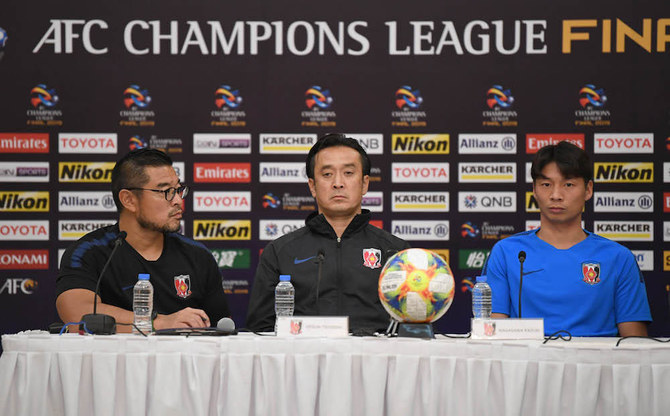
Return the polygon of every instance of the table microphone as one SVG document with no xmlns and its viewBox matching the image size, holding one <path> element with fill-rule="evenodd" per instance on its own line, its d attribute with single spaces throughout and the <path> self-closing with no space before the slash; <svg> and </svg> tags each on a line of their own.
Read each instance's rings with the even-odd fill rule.
<svg viewBox="0 0 670 416">
<path fill-rule="evenodd" d="M 127 235 L 126 231 L 120 231 L 120 232 L 114 241 L 114 246 L 109 256 L 107 261 L 104 265 L 98 278 L 94 295 L 94 303 L 93 314 L 87 314 L 82 317 L 83 324 L 80 324 L 79 330 L 81 331 L 85 329 L 90 333 L 100 335 L 110 335 L 116 333 L 116 322 L 113 316 L 102 314 L 97 314 L 97 301 L 101 280 L 113 257 L 116 251 L 124 241 Z"/>
<path fill-rule="evenodd" d="M 235 328 L 235 324 L 233 320 L 231 318 L 227 317 L 222 317 L 218 322 L 216 327 L 217 329 L 218 330 L 228 334 L 236 334 L 237 332 Z"/>
<path fill-rule="evenodd" d="M 522 294 L 523 272 L 523 268 L 524 262 L 526 258 L 526 254 L 525 251 L 520 251 L 518 254 L 518 259 L 520 263 L 520 282 L 519 287 L 518 314 L 518 318 L 522 318 L 522 299 L 521 301 Z"/>
</svg>

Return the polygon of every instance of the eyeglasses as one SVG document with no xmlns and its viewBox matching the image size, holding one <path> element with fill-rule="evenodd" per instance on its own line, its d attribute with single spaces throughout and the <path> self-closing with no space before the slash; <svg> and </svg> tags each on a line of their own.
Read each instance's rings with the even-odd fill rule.
<svg viewBox="0 0 670 416">
<path fill-rule="evenodd" d="M 158 193 L 163 193 L 167 201 L 172 201 L 177 194 L 183 199 L 187 196 L 189 190 L 189 186 L 182 185 L 177 188 L 173 187 L 163 190 L 151 189 L 135 187 L 131 188 L 123 188 L 129 190 L 137 190 L 150 191 Z"/>
</svg>

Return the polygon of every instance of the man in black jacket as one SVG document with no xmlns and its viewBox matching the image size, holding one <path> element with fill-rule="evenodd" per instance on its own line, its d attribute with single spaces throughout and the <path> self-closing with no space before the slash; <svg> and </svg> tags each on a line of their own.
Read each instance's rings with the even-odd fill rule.
<svg viewBox="0 0 670 416">
<path fill-rule="evenodd" d="M 307 156 L 306 166 L 310 190 L 318 205 L 318 211 L 307 217 L 305 226 L 270 243 L 263 251 L 253 284 L 247 317 L 247 328 L 256 331 L 273 331 L 275 322 L 274 303 L 274 290 L 280 274 L 289 274 L 295 289 L 295 315 L 349 315 L 350 329 L 354 331 L 370 331 L 386 329 L 390 318 L 381 305 L 378 295 L 379 273 L 388 257 L 410 246 L 406 242 L 383 230 L 369 224 L 370 211 L 361 209 L 362 196 L 368 191 L 370 167 L 369 157 L 357 141 L 340 134 L 329 134 L 319 139 Z"/>
</svg>

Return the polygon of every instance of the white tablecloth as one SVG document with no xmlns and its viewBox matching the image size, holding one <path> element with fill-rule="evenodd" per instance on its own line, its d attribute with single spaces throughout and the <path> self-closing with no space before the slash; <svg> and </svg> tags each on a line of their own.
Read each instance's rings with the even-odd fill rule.
<svg viewBox="0 0 670 416">
<path fill-rule="evenodd" d="M 49 335 L 44 333 L 23 333 L 2 336 L 4 353 L 0 359 L 0 415 L 7 415 L 288 415 L 400 415 L 670 415 L 670 347 L 647 340 L 630 339 L 615 348 L 616 339 L 574 339 L 570 342 L 558 340 L 543 345 L 538 341 L 485 341 L 441 339 L 432 340 L 368 338 L 324 339 L 287 339 L 247 335 L 232 337 L 170 337 Z"/>
</svg>

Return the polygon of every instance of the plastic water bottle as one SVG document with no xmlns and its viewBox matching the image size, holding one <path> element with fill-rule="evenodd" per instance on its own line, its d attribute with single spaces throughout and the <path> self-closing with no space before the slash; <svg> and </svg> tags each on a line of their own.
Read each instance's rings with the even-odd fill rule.
<svg viewBox="0 0 670 416">
<path fill-rule="evenodd" d="M 133 294 L 134 325 L 146 334 L 151 333 L 152 329 L 152 321 L 151 319 L 153 307 L 153 287 L 149 280 L 150 276 L 149 274 L 138 274 L 138 281 L 134 287 Z M 133 327 L 133 333 L 140 334 L 135 327 Z"/>
<path fill-rule="evenodd" d="M 472 290 L 472 306 L 474 318 L 482 318 L 486 319 L 491 317 L 492 306 L 491 295 L 492 294 L 490 286 L 488 285 L 486 276 L 477 276 L 475 285 Z"/>
<path fill-rule="evenodd" d="M 278 280 L 280 280 L 275 289 L 275 312 L 277 317 L 282 316 L 293 316 L 295 304 L 295 290 L 290 280 L 292 276 L 288 275 L 280 275 Z"/>
</svg>

